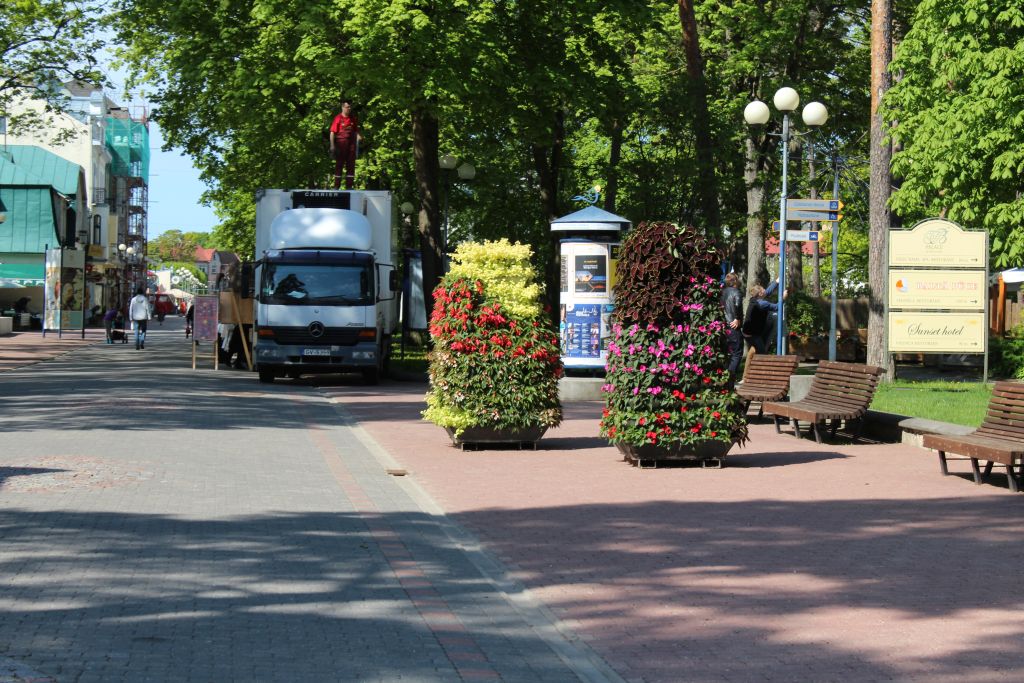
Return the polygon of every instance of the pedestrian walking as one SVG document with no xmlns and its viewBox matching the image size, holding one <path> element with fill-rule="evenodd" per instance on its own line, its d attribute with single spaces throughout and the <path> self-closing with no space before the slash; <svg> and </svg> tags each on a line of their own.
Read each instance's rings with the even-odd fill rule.
<svg viewBox="0 0 1024 683">
<path fill-rule="evenodd" d="M 185 330 L 185 337 L 188 338 L 192 335 L 192 331 L 194 320 L 194 305 L 191 303 L 189 303 L 187 311 L 185 314 L 185 319 L 186 323 Z"/>
<path fill-rule="evenodd" d="M 109 304 L 107 309 L 103 317 L 103 323 L 105 331 L 107 344 L 114 344 L 113 333 L 115 321 L 118 313 L 113 304 Z"/>
<path fill-rule="evenodd" d="M 344 98 L 341 103 L 341 112 L 333 119 L 330 129 L 330 156 L 335 160 L 334 189 L 339 189 L 344 172 L 345 189 L 353 189 L 358 144 L 361 139 L 358 120 L 352 110 L 352 104 L 350 100 Z"/>
<path fill-rule="evenodd" d="M 146 292 L 144 287 L 140 286 L 137 290 L 135 295 L 129 303 L 129 317 L 135 330 L 135 340 L 136 350 L 144 349 L 144 345 L 148 322 L 152 317 Z"/>
<path fill-rule="evenodd" d="M 730 388 L 735 384 L 743 356 L 744 338 L 740 328 L 744 318 L 742 297 L 739 278 L 733 271 L 725 275 L 725 286 L 722 291 L 721 298 L 727 327 L 726 332 L 727 338 L 726 345 L 729 358 L 728 370 Z"/>
<path fill-rule="evenodd" d="M 768 300 L 778 290 L 778 279 L 766 289 L 756 284 L 752 285 L 749 290 L 750 299 L 741 329 L 744 338 L 749 348 L 753 348 L 756 353 L 767 353 L 770 349 L 775 327 L 771 323 L 778 311 L 779 302 Z M 782 301 L 787 297 L 783 291 Z"/>
</svg>

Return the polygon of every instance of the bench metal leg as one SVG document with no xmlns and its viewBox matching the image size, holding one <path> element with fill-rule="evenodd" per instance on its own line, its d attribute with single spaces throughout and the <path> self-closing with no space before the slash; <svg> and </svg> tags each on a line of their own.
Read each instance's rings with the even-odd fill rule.
<svg viewBox="0 0 1024 683">
<path fill-rule="evenodd" d="M 841 420 L 837 419 L 832 419 L 830 429 L 830 435 L 832 439 L 835 439 L 836 433 L 840 424 Z"/>
<path fill-rule="evenodd" d="M 939 449 L 938 454 L 941 472 L 944 476 L 948 476 L 949 474 L 947 462 L 945 452 Z"/>
<path fill-rule="evenodd" d="M 987 461 L 984 469 L 983 478 L 987 478 L 991 473 L 994 463 L 993 461 Z"/>
<path fill-rule="evenodd" d="M 981 471 L 979 465 L 979 460 L 976 458 L 970 458 L 972 469 L 974 481 L 977 484 L 982 484 L 982 478 Z"/>
<path fill-rule="evenodd" d="M 774 422 L 775 428 L 776 433 L 781 433 L 780 423 L 780 419 L 778 415 L 773 415 Z"/>
<path fill-rule="evenodd" d="M 857 427 L 852 437 L 852 443 L 856 443 L 860 437 L 862 433 L 865 422 L 865 418 L 863 416 L 857 419 Z"/>
<path fill-rule="evenodd" d="M 799 423 L 797 419 L 793 418 L 789 418 L 794 431 L 794 434 L 798 439 L 801 438 L 799 427 Z"/>
<path fill-rule="evenodd" d="M 819 423 L 813 421 L 812 425 L 812 429 L 813 433 L 816 443 L 821 444 L 822 442 L 821 434 L 819 430 Z"/>
<path fill-rule="evenodd" d="M 764 411 L 763 402 L 760 402 L 759 405 L 758 419 L 762 419 Z"/>
<path fill-rule="evenodd" d="M 1014 466 L 1011 464 L 1007 466 L 1007 471 L 1008 483 L 1010 491 L 1015 493 L 1019 491 L 1018 475 L 1016 474 Z"/>
</svg>

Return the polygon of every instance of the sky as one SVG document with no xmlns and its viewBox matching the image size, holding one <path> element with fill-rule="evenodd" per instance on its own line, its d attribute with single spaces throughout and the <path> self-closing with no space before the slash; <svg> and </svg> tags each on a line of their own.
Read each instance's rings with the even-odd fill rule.
<svg viewBox="0 0 1024 683">
<path fill-rule="evenodd" d="M 209 232 L 218 222 L 212 208 L 200 205 L 200 197 L 206 186 L 200 181 L 199 172 L 185 155 L 176 150 L 165 152 L 161 150 L 164 140 L 159 127 L 152 121 L 149 128 L 151 152 L 149 186 L 148 238 L 152 239 L 169 229 L 179 229 L 185 232 L 195 231 Z"/>
</svg>

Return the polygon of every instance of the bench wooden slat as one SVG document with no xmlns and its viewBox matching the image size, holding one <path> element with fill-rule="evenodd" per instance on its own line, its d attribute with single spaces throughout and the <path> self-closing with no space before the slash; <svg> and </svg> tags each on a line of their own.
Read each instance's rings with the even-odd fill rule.
<svg viewBox="0 0 1024 683">
<path fill-rule="evenodd" d="M 981 426 L 970 434 L 959 436 L 935 435 L 927 434 L 923 436 L 922 446 L 938 450 L 942 474 L 948 474 L 946 452 L 971 458 L 974 481 L 982 484 L 983 476 L 978 465 L 979 459 L 989 462 L 984 474 L 988 474 L 992 463 L 996 462 L 1006 466 L 1010 490 L 1019 491 L 1021 474 L 1014 469 L 1024 458 L 1024 383 L 1003 381 L 996 383 Z"/>
<path fill-rule="evenodd" d="M 830 420 L 862 420 L 872 399 L 883 370 L 879 367 L 832 361 L 821 361 L 815 374 L 808 395 L 802 400 L 790 403 L 770 402 L 764 404 L 764 412 L 774 415 L 777 429 L 779 417 L 787 417 L 794 420 L 811 422 L 816 439 L 820 441 L 818 424 Z M 799 438 L 799 426 L 797 425 L 797 434 Z"/>
<path fill-rule="evenodd" d="M 789 393 L 790 377 L 795 371 L 798 364 L 798 357 L 794 355 L 786 355 L 754 354 L 748 358 L 742 383 L 736 387 L 737 394 L 749 404 L 754 401 L 761 402 L 781 400 Z"/>
</svg>

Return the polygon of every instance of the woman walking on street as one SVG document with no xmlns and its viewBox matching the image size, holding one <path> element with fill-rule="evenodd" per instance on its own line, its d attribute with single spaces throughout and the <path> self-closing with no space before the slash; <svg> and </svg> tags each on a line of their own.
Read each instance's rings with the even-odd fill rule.
<svg viewBox="0 0 1024 683">
<path fill-rule="evenodd" d="M 129 317 L 135 329 L 135 338 L 136 350 L 144 349 L 144 345 L 148 322 L 151 318 L 151 314 L 148 299 L 146 296 L 144 287 L 140 286 L 137 290 L 135 295 L 129 303 Z"/>
</svg>

